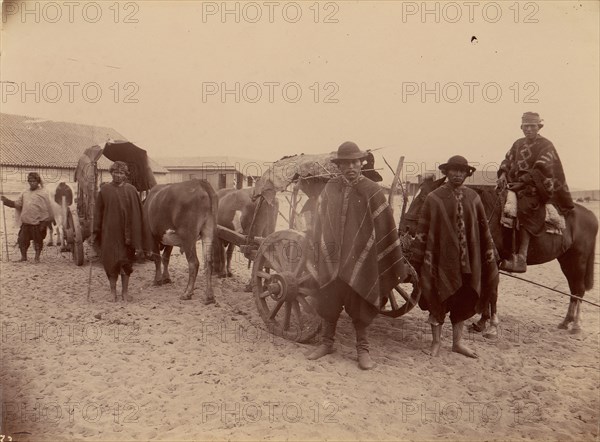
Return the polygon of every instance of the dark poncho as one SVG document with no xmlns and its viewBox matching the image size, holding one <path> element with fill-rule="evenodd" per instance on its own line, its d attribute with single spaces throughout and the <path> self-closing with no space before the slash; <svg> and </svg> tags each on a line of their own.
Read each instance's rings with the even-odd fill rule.
<svg viewBox="0 0 600 442">
<path fill-rule="evenodd" d="M 107 275 L 118 275 L 122 265 L 129 264 L 133 261 L 136 250 L 143 250 L 143 225 L 142 208 L 139 196 L 135 187 L 127 183 L 117 187 L 113 182 L 102 186 L 97 198 L 93 229 L 96 241 L 100 243 L 101 259 Z"/>
<path fill-rule="evenodd" d="M 428 309 L 436 318 L 443 318 L 442 303 L 456 292 L 463 284 L 459 245 L 456 223 L 457 202 L 451 187 L 447 184 L 431 192 L 426 198 L 421 212 L 416 236 L 411 248 L 411 262 L 419 273 L 419 281 L 422 292 L 420 304 L 422 309 Z M 494 243 L 490 233 L 482 201 L 475 191 L 463 186 L 463 218 L 464 218 L 471 286 L 480 298 L 475 309 L 479 313 L 498 285 L 498 273 Z"/>
</svg>

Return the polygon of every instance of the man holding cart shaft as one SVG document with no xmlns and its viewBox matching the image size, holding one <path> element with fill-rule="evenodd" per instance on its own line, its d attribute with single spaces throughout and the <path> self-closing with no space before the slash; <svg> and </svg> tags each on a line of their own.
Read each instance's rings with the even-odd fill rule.
<svg viewBox="0 0 600 442">
<path fill-rule="evenodd" d="M 128 293 L 129 279 L 136 254 L 143 254 L 143 227 L 142 207 L 140 198 L 135 187 L 126 182 L 128 170 L 127 164 L 121 161 L 116 161 L 109 169 L 113 179 L 111 183 L 101 186 L 96 202 L 93 231 L 96 241 L 100 246 L 102 262 L 109 281 L 111 294 L 116 302 L 117 300 L 116 286 L 119 275 L 121 276 L 122 290 L 122 299 L 128 301 L 132 300 Z"/>
<path fill-rule="evenodd" d="M 53 214 L 48 193 L 43 187 L 42 179 L 38 173 L 34 172 L 29 172 L 28 177 L 29 189 L 22 193 L 14 202 L 3 195 L 0 197 L 3 203 L 7 206 L 21 211 L 20 217 L 21 225 L 18 235 L 18 243 L 21 253 L 21 257 L 20 261 L 27 261 L 27 252 L 32 240 L 34 244 L 35 256 L 35 262 L 39 262 L 44 240 L 48 227 L 54 220 Z"/>
<path fill-rule="evenodd" d="M 336 327 L 342 308 L 351 316 L 356 333 L 356 345 L 359 368 L 366 370 L 373 368 L 375 364 L 370 357 L 367 329 L 389 296 L 392 289 L 405 275 L 400 243 L 391 209 L 388 204 L 383 190 L 379 185 L 361 175 L 361 165 L 367 156 L 354 142 L 345 142 L 339 147 L 336 155 L 331 161 L 336 163 L 342 174 L 327 183 L 319 198 L 314 233 L 314 240 L 317 252 L 316 263 L 320 290 L 317 302 L 317 311 L 323 320 L 322 343 L 308 355 L 308 359 L 313 360 L 332 353 Z"/>
<path fill-rule="evenodd" d="M 477 193 L 462 184 L 475 170 L 463 156 L 456 155 L 438 167 L 447 178 L 446 183 L 427 195 L 421 211 L 415 239 L 412 244 L 411 263 L 419 275 L 419 281 L 422 293 L 419 305 L 424 310 L 428 310 L 433 339 L 431 347 L 431 356 L 438 356 L 440 350 L 442 327 L 446 315 L 449 311 L 453 330 L 453 351 L 475 359 L 477 354 L 462 343 L 464 321 L 483 310 L 498 284 L 498 273 L 495 248 L 488 225 L 483 204 Z"/>
</svg>

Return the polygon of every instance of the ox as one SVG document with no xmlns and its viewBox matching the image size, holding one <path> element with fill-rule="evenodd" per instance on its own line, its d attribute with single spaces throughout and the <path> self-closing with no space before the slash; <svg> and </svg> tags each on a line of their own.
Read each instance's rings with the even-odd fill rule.
<svg viewBox="0 0 600 442">
<path fill-rule="evenodd" d="M 219 200 L 217 220 L 218 224 L 231 230 L 240 231 L 245 235 L 256 237 L 265 237 L 274 232 L 276 225 L 279 203 L 275 196 L 271 202 L 261 196 L 253 198 L 253 187 L 244 189 L 220 189 L 217 193 Z M 222 256 L 224 247 L 226 251 L 226 259 L 221 260 L 220 267 L 214 269 L 219 272 L 221 277 L 232 276 L 231 263 L 233 252 L 235 245 L 224 241 L 219 241 L 217 253 Z M 236 216 L 239 211 L 239 228 L 237 222 Z"/>
<path fill-rule="evenodd" d="M 149 192 L 143 207 L 144 218 L 148 233 L 151 237 L 152 257 L 156 267 L 154 284 L 159 285 L 171 282 L 168 268 L 171 252 L 174 246 L 179 246 L 185 254 L 188 264 L 188 281 L 185 291 L 179 299 L 188 300 L 192 297 L 199 266 L 199 262 L 196 251 L 196 242 L 201 238 L 207 285 L 204 304 L 215 303 L 212 284 L 213 246 L 216 233 L 216 219 L 218 199 L 211 185 L 205 180 L 194 179 L 189 181 L 179 183 L 154 186 Z M 161 248 L 165 248 L 161 259 L 160 252 Z M 163 268 L 161 275 L 161 260 Z"/>
<path fill-rule="evenodd" d="M 68 245 L 64 237 L 64 230 L 67 220 L 67 212 L 72 204 L 73 202 L 73 190 L 64 182 L 60 182 L 56 187 L 50 186 L 47 187 L 50 199 L 51 206 L 54 218 L 54 223 L 50 224 L 48 227 L 49 240 L 47 244 L 49 246 L 54 246 L 54 235 L 56 235 L 56 244 L 61 246 L 61 251 L 68 251 Z M 64 199 L 64 206 L 63 203 L 63 197 Z"/>
</svg>

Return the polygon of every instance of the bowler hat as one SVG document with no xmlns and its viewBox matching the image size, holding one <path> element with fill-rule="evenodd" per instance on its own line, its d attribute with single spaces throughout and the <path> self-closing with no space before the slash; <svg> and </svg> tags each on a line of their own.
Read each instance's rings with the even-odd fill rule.
<svg viewBox="0 0 600 442">
<path fill-rule="evenodd" d="M 357 145 L 353 142 L 347 141 L 340 145 L 338 149 L 335 157 L 330 160 L 335 163 L 339 161 L 346 160 L 365 159 L 369 153 L 361 151 Z"/>
<path fill-rule="evenodd" d="M 456 155 L 450 158 L 446 163 L 440 165 L 439 168 L 444 174 L 447 174 L 447 169 L 452 168 L 463 169 L 467 171 L 468 176 L 471 176 L 476 169 L 475 167 L 469 165 L 467 160 L 464 156 Z"/>
<path fill-rule="evenodd" d="M 522 116 L 522 125 L 529 124 L 537 124 L 540 129 L 544 126 L 543 121 L 538 113 L 530 112 L 525 112 Z"/>
</svg>

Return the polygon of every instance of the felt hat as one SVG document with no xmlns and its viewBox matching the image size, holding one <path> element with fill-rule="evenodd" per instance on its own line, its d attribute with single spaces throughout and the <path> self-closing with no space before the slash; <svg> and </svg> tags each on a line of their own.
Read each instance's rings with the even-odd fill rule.
<svg viewBox="0 0 600 442">
<path fill-rule="evenodd" d="M 340 145 L 338 149 L 335 157 L 330 160 L 335 163 L 343 160 L 347 160 L 364 159 L 368 157 L 368 153 L 360 150 L 358 146 L 353 142 L 347 141 Z"/>
<path fill-rule="evenodd" d="M 537 124 L 540 129 L 544 126 L 543 121 L 538 113 L 530 112 L 525 112 L 522 116 L 522 121 L 521 125 L 530 124 Z"/>
<path fill-rule="evenodd" d="M 447 174 L 447 170 L 451 168 L 462 169 L 467 171 L 467 175 L 471 176 L 476 169 L 475 167 L 469 165 L 467 160 L 464 156 L 456 155 L 449 158 L 449 160 L 445 163 L 440 165 L 439 168 L 444 174 Z"/>
</svg>

